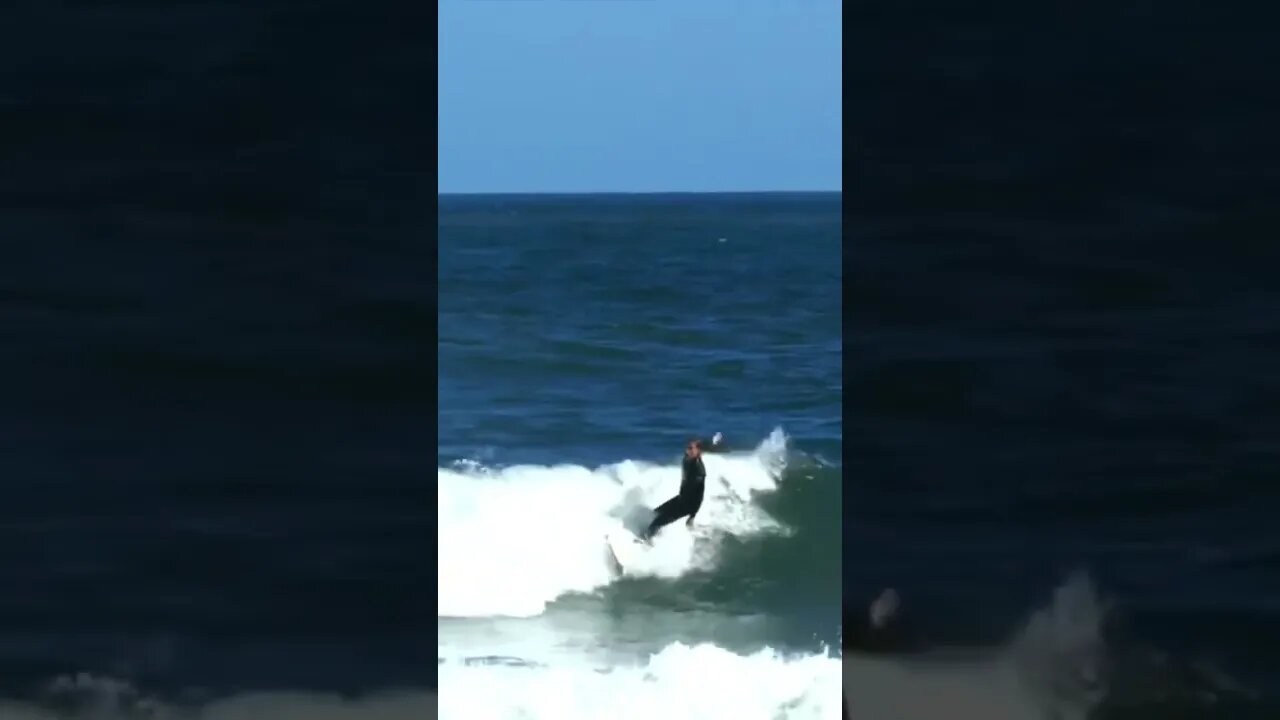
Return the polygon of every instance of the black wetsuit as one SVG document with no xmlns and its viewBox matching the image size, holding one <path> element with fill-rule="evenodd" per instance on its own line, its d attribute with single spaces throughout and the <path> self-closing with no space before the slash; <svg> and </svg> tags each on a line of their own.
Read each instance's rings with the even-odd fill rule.
<svg viewBox="0 0 1280 720">
<path fill-rule="evenodd" d="M 654 518 L 646 531 L 646 538 L 652 538 L 658 529 L 688 515 L 692 519 L 698 512 L 702 503 L 705 489 L 705 468 L 701 457 L 690 458 L 686 456 L 682 464 L 682 479 L 679 494 L 656 508 Z"/>
</svg>

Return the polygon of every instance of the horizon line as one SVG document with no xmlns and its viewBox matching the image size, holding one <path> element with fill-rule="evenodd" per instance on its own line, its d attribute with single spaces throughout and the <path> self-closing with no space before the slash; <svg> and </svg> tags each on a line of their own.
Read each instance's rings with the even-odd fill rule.
<svg viewBox="0 0 1280 720">
<path fill-rule="evenodd" d="M 526 190 L 514 191 L 467 191 L 437 192 L 437 197 L 483 196 L 487 195 L 520 196 L 557 196 L 610 195 L 614 196 L 629 195 L 752 195 L 777 194 L 835 194 L 842 193 L 842 189 L 806 189 L 802 190 L 784 189 L 772 190 L 646 190 L 632 191 L 618 190 L 596 191 L 568 191 L 564 190 L 544 191 L 530 191 Z"/>
</svg>

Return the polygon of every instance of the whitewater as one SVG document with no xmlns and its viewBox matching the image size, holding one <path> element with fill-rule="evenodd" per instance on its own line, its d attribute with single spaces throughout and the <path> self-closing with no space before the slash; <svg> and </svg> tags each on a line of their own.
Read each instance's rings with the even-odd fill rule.
<svg viewBox="0 0 1280 720">
<path fill-rule="evenodd" d="M 642 562 L 619 573 L 602 541 L 608 531 L 639 529 L 650 509 L 676 493 L 680 483 L 678 457 L 668 462 L 625 460 L 595 468 L 575 465 L 489 467 L 473 461 L 438 470 L 439 516 L 439 709 L 441 718 L 521 718 L 606 719 L 738 717 L 747 718 L 840 718 L 841 663 L 837 651 L 818 645 L 805 651 L 781 650 L 748 640 L 753 618 L 736 618 L 712 609 L 663 608 L 664 587 L 693 576 L 713 582 L 723 545 L 770 535 L 784 541 L 790 530 L 767 512 L 757 500 L 780 489 L 788 459 L 788 437 L 778 428 L 753 449 L 703 457 L 707 472 L 706 497 L 692 531 L 679 522 L 661 532 Z M 735 642 L 718 642 L 711 635 L 726 627 L 735 628 Z"/>
</svg>

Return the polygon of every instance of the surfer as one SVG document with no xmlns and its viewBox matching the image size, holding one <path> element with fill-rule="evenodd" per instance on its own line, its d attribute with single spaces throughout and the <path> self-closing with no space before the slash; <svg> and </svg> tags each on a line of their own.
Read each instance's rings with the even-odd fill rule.
<svg viewBox="0 0 1280 720">
<path fill-rule="evenodd" d="M 679 493 L 656 508 L 654 517 L 641 539 L 649 543 L 659 529 L 687 515 L 686 527 L 691 527 L 703 501 L 706 472 L 701 456 L 702 448 L 702 441 L 694 439 L 687 444 L 682 464 L 682 478 Z"/>
</svg>

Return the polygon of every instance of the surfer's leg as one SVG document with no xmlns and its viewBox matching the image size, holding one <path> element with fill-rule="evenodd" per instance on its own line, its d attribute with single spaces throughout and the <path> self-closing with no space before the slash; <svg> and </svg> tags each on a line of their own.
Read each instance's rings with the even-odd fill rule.
<svg viewBox="0 0 1280 720">
<path fill-rule="evenodd" d="M 686 503 L 686 511 L 683 515 L 688 515 L 688 522 L 691 526 L 702 505 L 703 497 L 700 493 L 697 495 L 689 498 Z"/>
<path fill-rule="evenodd" d="M 655 509 L 655 514 L 642 539 L 648 540 L 652 538 L 658 529 L 669 523 L 674 521 L 675 517 L 671 516 L 672 511 L 672 507 L 676 502 L 678 498 L 674 498 L 662 504 Z"/>
<path fill-rule="evenodd" d="M 651 539 L 658 529 L 690 513 L 684 498 L 677 496 L 660 505 L 655 511 L 655 515 L 646 532 L 644 539 Z"/>
</svg>

